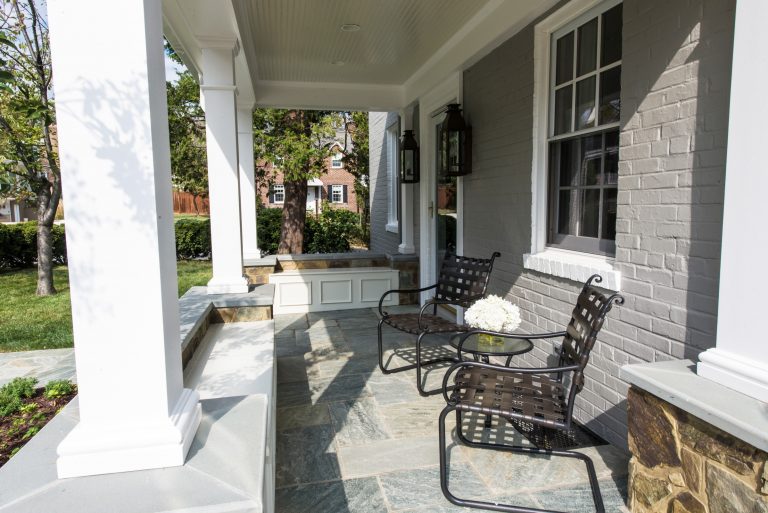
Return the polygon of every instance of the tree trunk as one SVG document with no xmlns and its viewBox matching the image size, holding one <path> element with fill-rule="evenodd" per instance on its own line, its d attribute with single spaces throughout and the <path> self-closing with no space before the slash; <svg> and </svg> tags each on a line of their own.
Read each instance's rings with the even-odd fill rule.
<svg viewBox="0 0 768 513">
<path fill-rule="evenodd" d="M 40 191 L 37 196 L 37 257 L 38 277 L 36 294 L 39 296 L 46 296 L 56 294 L 53 279 L 53 245 L 52 228 L 56 210 L 58 206 L 58 194 L 51 195 L 49 190 Z M 60 187 L 59 182 L 57 180 L 52 187 Z"/>
<path fill-rule="evenodd" d="M 307 185 L 306 179 L 298 181 L 285 181 L 284 186 L 285 194 L 282 217 L 281 237 L 277 252 L 279 254 L 301 254 L 303 251 L 303 240 L 306 215 Z"/>
</svg>

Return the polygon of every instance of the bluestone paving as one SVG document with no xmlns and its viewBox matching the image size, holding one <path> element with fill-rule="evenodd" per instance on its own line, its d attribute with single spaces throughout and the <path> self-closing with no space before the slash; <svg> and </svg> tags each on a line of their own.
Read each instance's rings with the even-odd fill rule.
<svg viewBox="0 0 768 513">
<path fill-rule="evenodd" d="M 278 461 L 287 466 L 275 497 L 277 513 L 297 513 L 321 511 L 329 513 L 449 513 L 469 511 L 449 503 L 442 495 L 439 479 L 437 427 L 438 415 L 445 405 L 441 395 L 424 398 L 416 391 L 414 371 L 385 375 L 378 369 L 376 308 L 276 316 L 278 367 Z M 536 458 L 465 447 L 450 439 L 450 487 L 457 495 L 534 507 L 547 507 L 569 511 L 590 511 L 586 473 L 578 460 Z M 628 455 L 613 446 L 603 445 L 581 449 L 592 457 L 600 479 L 607 512 L 625 512 L 626 482 Z M 491 429 L 484 429 L 484 416 L 464 416 L 464 431 L 479 440 L 530 445 L 529 441 L 507 423 L 495 421 Z M 383 334 L 387 365 L 397 366 L 413 362 L 416 337 L 385 326 Z M 444 336 L 425 338 L 425 352 L 435 356 L 454 355 Z M 439 388 L 448 363 L 423 373 L 427 389 Z M 451 437 L 455 437 L 455 415 L 451 415 L 446 423 Z M 411 305 L 386 309 L 399 312 L 416 311 Z M 302 455 L 295 449 L 316 443 Z"/>
</svg>

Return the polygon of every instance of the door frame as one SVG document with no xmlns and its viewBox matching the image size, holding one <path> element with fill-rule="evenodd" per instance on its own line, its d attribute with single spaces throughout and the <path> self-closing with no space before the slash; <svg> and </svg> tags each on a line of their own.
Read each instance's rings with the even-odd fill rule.
<svg viewBox="0 0 768 513">
<path fill-rule="evenodd" d="M 424 287 L 435 283 L 437 279 L 436 246 L 436 218 L 434 214 L 436 202 L 436 175 L 435 158 L 436 134 L 433 119 L 449 103 L 463 103 L 462 90 L 462 71 L 453 74 L 419 99 L 419 128 L 421 181 L 419 189 L 420 227 L 419 233 L 420 239 L 420 286 Z M 464 250 L 464 232 L 463 228 L 464 208 L 464 190 L 463 177 L 457 177 L 457 253 L 462 254 Z M 420 293 L 420 303 L 424 304 L 433 294 L 432 290 Z M 432 215 L 430 215 L 430 206 L 432 206 Z M 462 315 L 459 311 L 459 321 Z"/>
</svg>

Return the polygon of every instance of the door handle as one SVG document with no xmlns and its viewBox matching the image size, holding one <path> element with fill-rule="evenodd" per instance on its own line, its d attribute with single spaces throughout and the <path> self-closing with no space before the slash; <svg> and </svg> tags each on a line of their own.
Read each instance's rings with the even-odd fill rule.
<svg viewBox="0 0 768 513">
<path fill-rule="evenodd" d="M 434 202 L 430 201 L 429 208 L 428 206 L 429 217 L 432 218 L 434 217 Z"/>
</svg>

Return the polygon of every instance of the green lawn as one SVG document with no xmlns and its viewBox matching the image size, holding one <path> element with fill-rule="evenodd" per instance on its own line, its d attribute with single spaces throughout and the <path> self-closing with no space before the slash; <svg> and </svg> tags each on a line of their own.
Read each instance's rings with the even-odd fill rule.
<svg viewBox="0 0 768 513">
<path fill-rule="evenodd" d="M 3 298 L 0 302 L 0 352 L 20 351 L 69 347 L 73 346 L 69 287 L 68 282 L 68 270 L 66 266 L 59 266 L 54 269 L 54 282 L 59 294 L 48 297 L 39 297 L 35 296 L 36 282 L 36 269 L 28 269 L 0 274 L 0 289 Z M 193 285 L 205 285 L 211 277 L 211 263 L 207 261 L 179 261 L 178 266 L 178 283 L 179 297 Z"/>
</svg>

